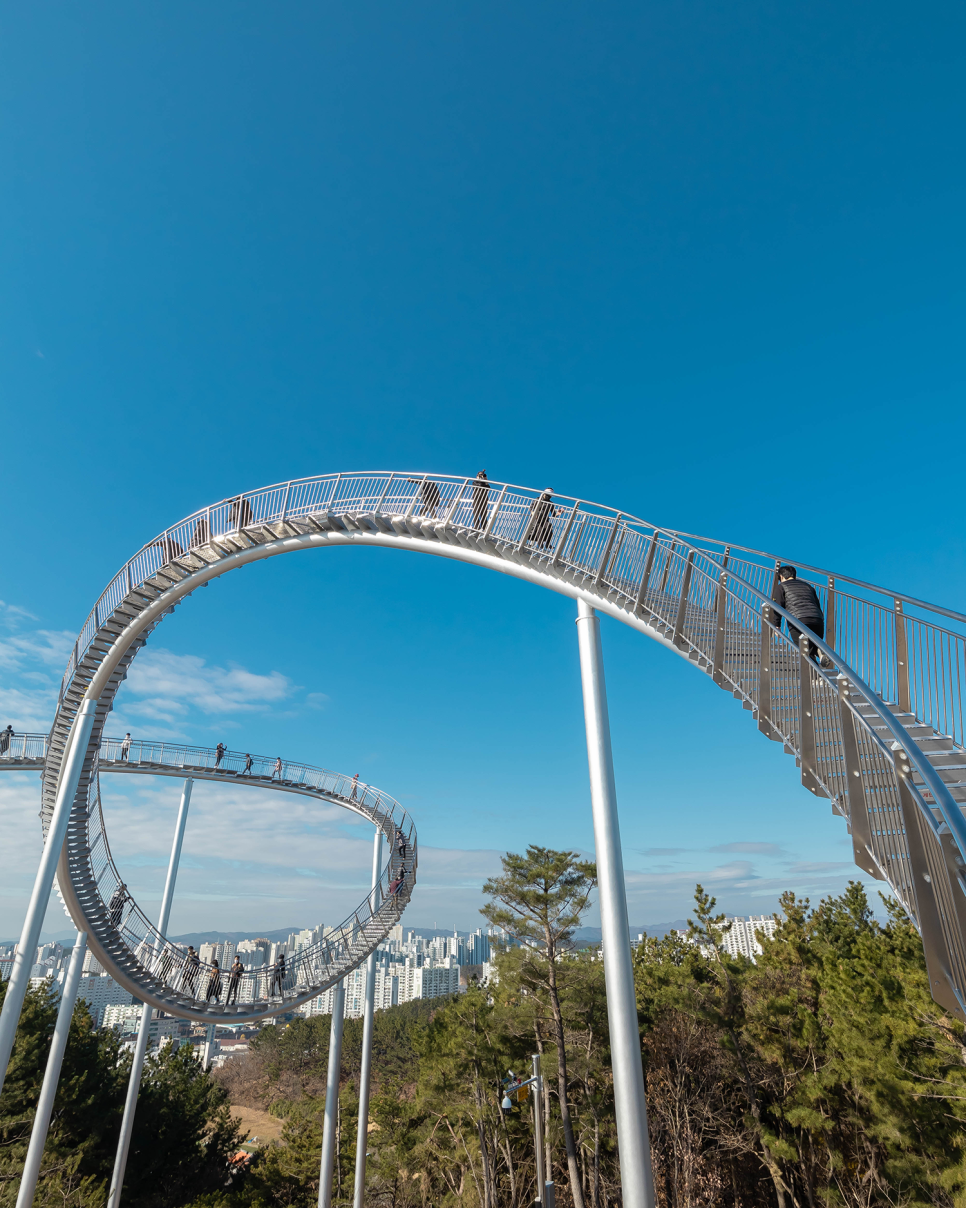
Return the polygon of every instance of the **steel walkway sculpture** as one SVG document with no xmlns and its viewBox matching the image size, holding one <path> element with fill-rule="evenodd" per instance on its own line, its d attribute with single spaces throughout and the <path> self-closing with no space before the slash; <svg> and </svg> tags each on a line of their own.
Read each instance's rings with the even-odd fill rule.
<svg viewBox="0 0 966 1208">
<path fill-rule="evenodd" d="M 67 666 L 43 774 L 43 821 L 48 840 L 23 934 L 39 935 L 39 900 L 59 851 L 58 878 L 71 916 L 114 976 L 138 965 L 138 953 L 119 935 L 109 954 L 102 943 L 105 904 L 93 871 L 87 824 L 98 811 L 97 762 L 103 726 L 132 660 L 162 618 L 201 585 L 239 566 L 288 552 L 337 546 L 385 546 L 458 559 L 535 583 L 576 599 L 597 853 L 623 1189 L 628 1208 L 653 1204 L 626 914 L 597 610 L 626 623 L 684 658 L 740 701 L 762 732 L 794 757 L 805 786 L 847 820 L 858 866 L 888 883 L 921 932 L 933 996 L 949 1013 L 966 1020 L 966 824 L 959 804 L 966 799 L 963 692 L 966 681 L 966 616 L 864 582 L 795 563 L 819 591 L 826 617 L 827 643 L 806 635 L 796 642 L 781 627 L 790 617 L 770 601 L 779 560 L 769 554 L 665 529 L 604 506 L 525 487 L 423 473 L 387 471 L 328 475 L 284 483 L 236 496 L 196 512 L 146 544 L 112 579 L 81 631 Z M 0 1066 L 13 1042 L 0 1017 Z M 809 658 L 809 641 L 818 649 L 821 666 Z"/>
<path fill-rule="evenodd" d="M 195 513 L 148 543 L 116 575 L 87 619 L 69 660 L 44 773 L 44 817 L 50 818 L 68 732 L 85 695 L 99 702 L 60 871 L 76 924 L 92 927 L 98 908 L 85 849 L 86 816 L 97 795 L 93 762 L 104 720 L 132 659 L 164 615 L 204 582 L 250 562 L 301 549 L 351 545 L 389 546 L 451 557 L 534 582 L 589 603 L 684 656 L 750 710 L 760 729 L 795 757 L 807 789 L 826 797 L 850 825 L 856 862 L 868 873 L 886 881 L 920 928 L 936 1000 L 962 1020 L 966 1001 L 966 826 L 958 803 L 966 798 L 966 753 L 963 746 L 964 616 L 847 578 L 796 565 L 821 589 L 829 642 L 816 644 L 831 666 L 827 671 L 808 661 L 791 638 L 772 623 L 784 615 L 770 601 L 777 558 L 664 529 L 600 506 L 525 488 L 424 474 L 386 472 L 330 475 L 286 483 L 238 496 Z"/>
<path fill-rule="evenodd" d="M 126 990 L 164 1012 L 201 1023 L 237 1023 L 271 1017 L 327 991 L 367 958 L 399 920 L 414 888 L 418 855 L 415 829 L 406 811 L 386 793 L 345 775 L 304 765 L 254 755 L 248 771 L 244 754 L 228 751 L 219 759 L 216 750 L 166 742 L 135 741 L 126 751 L 119 740 L 101 739 L 90 784 L 97 787 L 99 773 L 155 775 L 221 782 L 303 795 L 347 809 L 374 824 L 385 835 L 390 856 L 378 886 L 340 926 L 332 929 L 321 941 L 290 956 L 283 984 L 274 985 L 272 968 L 251 969 L 241 976 L 232 1005 L 227 1005 L 227 970 L 222 970 L 222 989 L 213 1002 L 206 1001 L 212 970 L 207 964 L 185 965 L 185 948 L 161 937 L 133 899 L 121 893 L 122 879 L 111 854 L 98 792 L 93 791 L 82 844 L 83 860 L 74 862 L 74 895 L 84 904 L 88 942 L 105 968 Z M 46 735 L 15 734 L 0 761 L 0 770 L 27 770 L 45 767 L 48 742 Z"/>
</svg>

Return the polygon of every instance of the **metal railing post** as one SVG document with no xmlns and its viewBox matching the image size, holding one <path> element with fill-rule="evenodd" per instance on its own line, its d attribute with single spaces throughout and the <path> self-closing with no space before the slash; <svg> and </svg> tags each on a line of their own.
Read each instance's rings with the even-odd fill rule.
<svg viewBox="0 0 966 1208">
<path fill-rule="evenodd" d="M 597 865 L 605 981 L 610 1036 L 619 1158 L 624 1208 L 654 1208 L 655 1202 L 650 1155 L 639 1028 L 628 920 L 610 732 L 598 618 L 592 606 L 579 599 L 577 625 Z"/>
<path fill-rule="evenodd" d="M 897 704 L 902 711 L 911 712 L 910 676 L 909 671 L 907 631 L 902 601 L 894 598 L 894 616 L 897 690 Z"/>
<path fill-rule="evenodd" d="M 318 1202 L 319 1208 L 331 1208 L 332 1202 L 334 1161 L 336 1142 L 337 1112 L 340 1076 L 345 1003 L 344 977 L 338 983 L 333 994 L 333 1001 L 324 1110 L 323 1137 L 320 1170 L 320 1182 Z"/>
<path fill-rule="evenodd" d="M 871 827 L 860 760 L 855 719 L 849 704 L 849 687 L 847 678 L 842 674 L 836 677 L 839 705 L 839 714 L 842 733 L 850 827 L 854 859 L 857 865 L 870 875 L 878 879 L 884 878 L 873 857 Z"/>
<path fill-rule="evenodd" d="M 453 501 L 444 518 L 444 524 L 449 524 L 457 508 L 463 497 L 464 492 L 470 480 L 466 478 L 455 494 Z"/>
<path fill-rule="evenodd" d="M 420 495 L 421 486 L 428 480 L 428 472 L 422 479 L 416 481 L 413 497 L 403 517 L 407 519 L 411 517 L 413 513 Z"/>
<path fill-rule="evenodd" d="M 828 579 L 825 624 L 825 642 L 830 648 L 835 649 L 836 607 L 835 592 L 835 578 L 829 575 Z"/>
<path fill-rule="evenodd" d="M 621 515 L 618 514 L 609 533 L 599 564 L 594 583 L 595 587 L 599 587 L 607 570 L 612 547 L 622 519 Z"/>
<path fill-rule="evenodd" d="M 13 1047 L 17 1027 L 28 987 L 38 941 L 83 767 L 96 712 L 97 701 L 85 698 L 73 723 L 46 839 L 0 1015 L 0 1091 L 3 1085 Z"/>
<path fill-rule="evenodd" d="M 359 1088 L 359 1106 L 354 1183 L 354 1208 L 362 1208 L 365 1194 L 366 1156 L 368 1133 L 368 1114 L 373 1046 L 376 951 L 375 946 L 367 958 L 366 969 L 363 1042 L 362 1049 Z M 377 912 L 380 902 L 380 887 L 382 854 L 381 849 L 383 833 L 376 827 L 373 850 L 372 873 L 372 913 Z"/>
<path fill-rule="evenodd" d="M 799 637 L 800 661 L 799 746 L 801 778 L 803 786 L 815 793 L 824 792 L 815 773 L 816 763 L 816 752 L 810 650 L 809 640 L 804 634 Z"/>
<path fill-rule="evenodd" d="M 660 536 L 659 530 L 655 530 L 652 535 L 647 554 L 635 606 L 635 611 L 645 607 L 644 602 Z"/>
<path fill-rule="evenodd" d="M 672 538 L 671 544 L 668 550 L 668 554 L 662 577 L 659 593 L 664 593 L 666 589 L 669 578 L 673 557 L 676 547 L 676 538 Z"/>
<path fill-rule="evenodd" d="M 690 549 L 687 556 L 683 577 L 680 597 L 676 617 L 672 640 L 673 645 L 679 648 L 682 646 L 683 633 L 694 560 L 694 550 Z"/>
<path fill-rule="evenodd" d="M 133 1126 L 153 1011 L 148 1004 L 144 1002 L 130 1073 L 118 1145 L 107 1204 L 107 1208 L 117 1208 L 120 1203 Z M 180 860 L 193 782 L 189 777 L 184 782 L 163 894 L 157 930 L 162 940 L 165 940 Z"/>
<path fill-rule="evenodd" d="M 722 570 L 719 576 L 718 586 L 716 596 L 714 649 L 713 656 L 712 679 L 717 685 L 722 686 L 724 682 L 723 668 L 727 617 L 727 588 L 728 570 Z"/>
<path fill-rule="evenodd" d="M 374 514 L 378 514 L 387 496 L 393 481 L 395 477 L 395 473 L 391 473 L 377 503 L 373 510 Z"/>
<path fill-rule="evenodd" d="M 77 932 L 64 984 L 41 1091 L 36 1110 L 15 1208 L 32 1208 L 44 1150 L 82 971 L 87 940 L 86 933 Z"/>
<path fill-rule="evenodd" d="M 765 603 L 761 609 L 761 634 L 758 703 L 758 729 L 769 737 L 773 736 L 773 727 L 771 722 L 772 702 L 772 667 L 773 647 L 772 634 L 773 628 L 772 621 L 773 611 L 771 605 Z"/>
<path fill-rule="evenodd" d="M 483 540 L 488 539 L 497 518 L 503 500 L 508 489 L 508 485 L 504 485 L 497 499 L 482 535 Z"/>
<path fill-rule="evenodd" d="M 564 549 L 578 511 L 581 501 L 577 500 L 574 504 L 553 554 L 550 563 L 551 568 L 556 566 L 561 555 Z"/>
</svg>

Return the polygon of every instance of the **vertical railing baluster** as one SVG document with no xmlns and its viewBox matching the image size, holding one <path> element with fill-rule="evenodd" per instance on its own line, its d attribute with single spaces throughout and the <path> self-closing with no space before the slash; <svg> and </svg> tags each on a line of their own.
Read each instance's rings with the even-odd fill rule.
<svg viewBox="0 0 966 1208">
<path fill-rule="evenodd" d="M 670 545 L 659 591 L 663 594 L 665 592 L 669 578 L 672 561 L 676 546 L 676 538 L 673 538 Z"/>
<path fill-rule="evenodd" d="M 680 596 L 673 633 L 672 642 L 676 647 L 681 648 L 683 644 L 683 634 L 694 559 L 694 550 L 689 548 L 684 570 Z"/>
<path fill-rule="evenodd" d="M 577 500 L 574 504 L 569 516 L 567 520 L 550 562 L 550 567 L 555 567 L 562 554 L 578 511 L 581 501 Z"/>
<path fill-rule="evenodd" d="M 483 540 L 488 539 L 497 518 L 503 500 L 508 489 L 508 485 L 504 485 L 493 508 L 493 510 L 482 535 Z"/>
<path fill-rule="evenodd" d="M 600 586 L 607 569 L 613 543 L 621 523 L 622 517 L 618 514 L 614 522 L 605 544 L 598 567 L 594 582 L 595 588 Z"/>
<path fill-rule="evenodd" d="M 772 638 L 774 627 L 772 623 L 773 611 L 771 604 L 764 604 L 761 609 L 761 632 L 758 695 L 758 729 L 769 737 L 773 737 L 772 712 L 772 679 L 773 643 Z"/>
<path fill-rule="evenodd" d="M 855 718 L 849 704 L 849 687 L 847 678 L 840 674 L 837 679 L 839 710 L 847 790 L 847 806 L 855 863 L 866 872 L 877 879 L 884 879 L 873 854 L 872 828 L 859 753 Z"/>
<path fill-rule="evenodd" d="M 395 473 L 391 473 L 377 503 L 373 510 L 375 514 L 379 514 L 380 511 L 390 489 L 392 483 L 395 477 Z"/>
<path fill-rule="evenodd" d="M 836 615 L 835 580 L 833 576 L 828 576 L 825 627 L 825 642 L 831 649 L 836 649 L 835 641 Z"/>
<path fill-rule="evenodd" d="M 452 503 L 444 518 L 444 524 L 448 525 L 451 521 L 456 509 L 461 501 L 465 490 L 470 480 L 465 478 L 462 484 L 456 492 Z"/>
<path fill-rule="evenodd" d="M 900 709 L 906 712 L 911 711 L 910 685 L 907 632 L 902 601 L 895 598 L 894 603 L 894 622 L 895 644 L 897 702 Z"/>
<path fill-rule="evenodd" d="M 649 580 L 655 557 L 660 536 L 660 530 L 654 530 L 650 542 L 635 605 L 635 612 L 646 606 L 644 602 Z"/>
<path fill-rule="evenodd" d="M 800 666 L 799 671 L 800 686 L 799 709 L 799 750 L 801 777 L 803 786 L 816 794 L 824 792 L 816 774 L 816 753 L 813 697 L 811 673 L 810 641 L 804 634 L 799 637 Z"/>
<path fill-rule="evenodd" d="M 727 590 L 728 570 L 722 570 L 719 576 L 716 598 L 714 647 L 712 675 L 713 681 L 721 687 L 724 683 L 723 669 L 727 616 Z"/>
</svg>

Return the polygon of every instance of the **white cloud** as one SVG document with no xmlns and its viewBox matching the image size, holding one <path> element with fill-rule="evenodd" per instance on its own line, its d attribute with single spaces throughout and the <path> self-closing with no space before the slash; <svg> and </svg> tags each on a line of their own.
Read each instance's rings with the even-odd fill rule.
<svg viewBox="0 0 966 1208">
<path fill-rule="evenodd" d="M 124 691 L 142 699 L 135 702 L 124 701 L 125 711 L 168 721 L 183 716 L 192 705 L 208 714 L 221 714 L 256 711 L 283 700 L 293 691 L 294 685 L 289 678 L 276 671 L 260 675 L 234 664 L 227 668 L 208 664 L 205 659 L 192 655 L 182 655 L 160 648 L 142 652 L 131 666 Z"/>
</svg>

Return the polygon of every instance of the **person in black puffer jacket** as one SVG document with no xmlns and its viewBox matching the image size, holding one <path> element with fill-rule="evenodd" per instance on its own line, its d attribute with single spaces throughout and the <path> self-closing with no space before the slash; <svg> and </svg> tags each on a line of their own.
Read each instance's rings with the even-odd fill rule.
<svg viewBox="0 0 966 1208">
<path fill-rule="evenodd" d="M 824 617 L 818 597 L 813 586 L 806 581 L 798 580 L 796 568 L 788 565 L 780 566 L 778 573 L 779 577 L 773 592 L 773 600 L 788 613 L 802 621 L 805 626 L 820 638 L 824 638 Z M 801 631 L 789 623 L 788 630 L 792 641 L 798 644 Z M 818 651 L 814 643 L 809 642 L 809 658 L 816 659 Z M 776 617 L 776 627 L 781 628 L 781 616 Z"/>
</svg>

